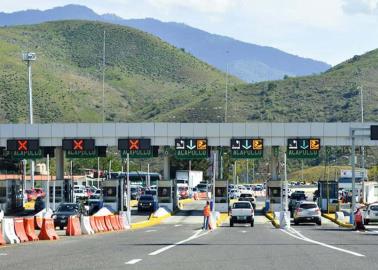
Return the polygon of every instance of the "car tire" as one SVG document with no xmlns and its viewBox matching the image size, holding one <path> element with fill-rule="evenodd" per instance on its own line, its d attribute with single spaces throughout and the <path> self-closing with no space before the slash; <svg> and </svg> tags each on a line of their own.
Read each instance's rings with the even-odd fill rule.
<svg viewBox="0 0 378 270">
<path fill-rule="evenodd" d="M 230 227 L 233 227 L 234 225 L 234 224 L 232 220 L 230 220 Z"/>
<path fill-rule="evenodd" d="M 254 227 L 254 220 L 252 220 L 251 223 L 251 227 Z"/>
<path fill-rule="evenodd" d="M 368 225 L 369 224 L 369 220 L 367 219 L 364 220 L 364 225 Z"/>
<path fill-rule="evenodd" d="M 295 225 L 299 225 L 299 224 L 298 220 L 294 219 L 294 223 Z"/>
<path fill-rule="evenodd" d="M 316 224 L 320 226 L 322 225 L 322 223 L 320 219 L 318 220 L 317 220 Z"/>
</svg>

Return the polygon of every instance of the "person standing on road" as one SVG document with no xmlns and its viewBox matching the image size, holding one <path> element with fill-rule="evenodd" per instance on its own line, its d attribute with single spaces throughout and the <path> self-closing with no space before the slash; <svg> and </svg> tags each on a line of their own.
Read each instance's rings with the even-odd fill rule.
<svg viewBox="0 0 378 270">
<path fill-rule="evenodd" d="M 210 205 L 209 201 L 207 201 L 205 206 L 203 210 L 204 219 L 203 230 L 207 230 L 209 227 L 210 211 L 211 213 L 210 209 Z"/>
</svg>

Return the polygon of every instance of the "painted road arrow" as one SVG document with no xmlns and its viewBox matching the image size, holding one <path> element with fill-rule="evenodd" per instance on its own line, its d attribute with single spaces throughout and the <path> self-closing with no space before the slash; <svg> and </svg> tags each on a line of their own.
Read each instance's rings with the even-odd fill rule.
<svg viewBox="0 0 378 270">
<path fill-rule="evenodd" d="M 304 150 L 305 150 L 309 147 L 308 144 L 306 146 L 306 140 L 302 140 L 302 145 L 299 147 Z"/>
<path fill-rule="evenodd" d="M 247 150 L 251 148 L 251 145 L 249 144 L 249 140 L 245 140 L 245 144 L 242 145 L 243 148 Z"/>
<path fill-rule="evenodd" d="M 194 145 L 193 144 L 193 140 L 190 140 L 190 144 L 188 145 L 187 146 L 188 149 L 192 150 L 197 147 Z"/>
</svg>

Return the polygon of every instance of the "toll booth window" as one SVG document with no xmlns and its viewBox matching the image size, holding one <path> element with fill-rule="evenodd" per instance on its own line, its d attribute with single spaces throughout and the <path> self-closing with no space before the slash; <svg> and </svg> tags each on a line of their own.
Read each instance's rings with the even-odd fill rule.
<svg viewBox="0 0 378 270">
<path fill-rule="evenodd" d="M 55 189 L 55 196 L 61 196 L 62 194 L 62 187 L 60 186 L 56 186 Z M 53 194 L 53 187 L 50 186 L 50 194 Z"/>
<path fill-rule="evenodd" d="M 227 188 L 225 187 L 216 187 L 215 192 L 215 197 L 227 197 Z"/>
<path fill-rule="evenodd" d="M 279 197 L 280 195 L 280 188 L 278 187 L 274 188 L 270 188 L 271 193 L 272 197 Z"/>
<path fill-rule="evenodd" d="M 161 187 L 163 188 L 158 188 L 158 196 L 161 197 L 170 197 L 170 188 L 168 187 Z"/>
<path fill-rule="evenodd" d="M 336 183 L 330 183 L 328 184 L 329 190 L 327 190 L 327 184 L 325 183 L 322 190 L 321 195 L 322 198 L 327 198 L 329 195 L 329 198 L 337 198 L 337 194 L 338 194 L 336 187 L 337 187 Z"/>
<path fill-rule="evenodd" d="M 104 202 L 116 202 L 117 200 L 116 195 L 117 197 L 116 188 L 117 187 L 105 187 L 104 186 L 103 191 Z"/>
</svg>

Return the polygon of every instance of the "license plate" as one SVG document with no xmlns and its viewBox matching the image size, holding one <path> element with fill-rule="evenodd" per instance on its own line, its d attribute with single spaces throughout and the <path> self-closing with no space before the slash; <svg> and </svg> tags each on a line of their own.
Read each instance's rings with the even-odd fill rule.
<svg viewBox="0 0 378 270">
<path fill-rule="evenodd" d="M 246 220 L 246 217 L 245 216 L 241 216 L 236 218 L 239 220 Z"/>
</svg>

